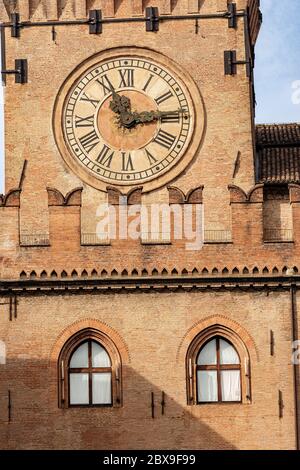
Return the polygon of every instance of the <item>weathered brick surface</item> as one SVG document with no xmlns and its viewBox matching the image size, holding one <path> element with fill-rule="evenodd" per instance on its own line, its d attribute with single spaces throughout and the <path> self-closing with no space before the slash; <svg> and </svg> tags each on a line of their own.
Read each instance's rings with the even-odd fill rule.
<svg viewBox="0 0 300 470">
<path fill-rule="evenodd" d="M 188 293 L 118 294 L 95 296 L 30 297 L 19 300 L 18 319 L 10 324 L 7 315 L 2 315 L 1 334 L 6 336 L 8 355 L 7 366 L 1 366 L 1 446 L 5 448 L 153 448 L 265 448 L 282 449 L 294 447 L 294 407 L 292 382 L 293 372 L 290 360 L 290 338 L 291 332 L 289 302 L 289 294 L 275 293 L 269 294 L 258 293 Z M 190 407 L 186 405 L 185 370 L 184 359 L 190 340 L 210 323 L 212 314 L 216 314 L 213 320 L 235 329 L 250 351 L 252 380 L 252 404 Z M 108 333 L 118 346 L 123 362 L 123 407 L 112 409 L 57 409 L 57 375 L 56 364 L 61 346 L 67 338 L 86 325 L 93 325 Z M 278 388 L 284 392 L 284 418 L 278 419 Z M 7 423 L 7 389 L 12 390 L 12 423 Z M 270 356 L 269 329 L 274 331 L 276 345 L 274 358 Z M 150 392 L 155 392 L 155 420 L 151 419 Z M 166 407 L 164 417 L 160 410 L 161 391 L 166 392 Z M 190 337 L 184 337 L 191 328 Z"/>
<path fill-rule="evenodd" d="M 12 38 L 6 29 L 7 67 L 12 67 L 16 58 L 27 58 L 29 63 L 29 83 L 20 87 L 9 75 L 5 92 L 6 192 L 18 186 L 25 158 L 28 163 L 19 203 L 16 197 L 0 200 L 0 280 L 31 282 L 36 278 L 50 279 L 117 278 L 139 277 L 162 276 L 180 278 L 181 274 L 191 278 L 191 291 L 165 289 L 95 292 L 81 291 L 76 294 L 28 291 L 18 296 L 17 317 L 9 321 L 9 305 L 1 305 L 0 336 L 7 344 L 7 364 L 0 366 L 0 447 L 9 449 L 68 448 L 79 449 L 116 448 L 283 449 L 295 449 L 295 419 L 293 375 L 291 360 L 292 323 L 290 294 L 288 289 L 290 268 L 297 267 L 300 253 L 300 207 L 296 184 L 291 189 L 291 206 L 295 243 L 264 245 L 263 240 L 263 186 L 254 187 L 252 128 L 249 83 L 243 66 L 238 66 L 238 76 L 224 77 L 223 50 L 236 49 L 240 61 L 244 56 L 244 23 L 239 19 L 237 29 L 229 29 L 227 20 L 202 20 L 197 35 L 193 21 L 161 22 L 158 34 L 146 33 L 144 23 L 104 24 L 102 36 L 89 35 L 87 25 L 57 27 L 54 42 L 50 28 L 23 28 L 19 39 Z M 97 220 L 95 216 L 98 204 L 107 200 L 108 195 L 86 185 L 66 167 L 55 144 L 52 128 L 53 108 L 57 94 L 66 77 L 84 60 L 106 49 L 125 45 L 148 48 L 164 54 L 189 73 L 202 94 L 206 114 L 205 133 L 194 161 L 170 184 L 186 195 L 196 188 L 204 186 L 194 202 L 203 203 L 205 214 L 205 230 L 226 230 L 232 232 L 232 243 L 206 243 L 201 251 L 186 251 L 186 240 L 172 240 L 171 244 L 147 245 L 138 240 L 112 240 L 108 246 L 81 246 L 81 233 L 95 232 Z M 123 368 L 123 407 L 109 409 L 58 409 L 57 361 L 61 347 L 71 335 L 87 325 L 101 329 L 111 337 L 119 349 Z M 187 406 L 185 356 L 192 339 L 212 322 L 226 326 L 238 334 L 248 350 L 251 362 L 251 402 L 238 405 Z M 227 0 L 197 2 L 188 0 L 147 2 L 128 0 L 121 1 L 70 1 L 64 2 L 32 2 L 15 2 L 24 20 L 85 18 L 89 8 L 102 8 L 105 17 L 143 15 L 143 8 L 155 2 L 162 13 L 183 14 L 195 12 L 210 13 L 227 10 Z M 19 243 L 20 233 L 49 235 L 50 246 L 23 247 Z M 170 202 L 167 186 L 141 197 L 142 203 Z M 193 278 L 220 277 L 219 288 L 193 289 Z M 286 276 L 286 286 L 272 290 L 263 286 L 276 275 Z M 243 276 L 252 277 L 246 290 L 234 287 Z M 284 409 L 283 418 L 279 418 L 278 390 L 283 392 Z M 275 332 L 275 356 L 270 356 L 270 328 Z M 7 2 L 1 2 L 0 19 L 7 21 Z M 165 415 L 161 416 L 161 391 L 166 393 Z M 155 393 L 155 420 L 151 418 L 151 392 Z M 11 422 L 8 422 L 8 389 L 12 398 Z M 230 289 L 222 288 L 230 276 L 236 278 Z M 71 190 L 83 187 L 71 198 L 65 197 Z M 245 8 L 246 0 L 236 1 L 238 8 Z M 249 288 L 249 284 L 260 283 L 261 289 Z M 9 297 L 3 295 L 0 301 L 7 302 Z M 236 169 L 238 151 L 241 159 Z"/>
</svg>

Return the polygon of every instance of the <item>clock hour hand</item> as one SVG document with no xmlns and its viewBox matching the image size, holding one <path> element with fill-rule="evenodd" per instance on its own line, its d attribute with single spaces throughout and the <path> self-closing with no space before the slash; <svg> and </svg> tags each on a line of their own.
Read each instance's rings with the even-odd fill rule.
<svg viewBox="0 0 300 470">
<path fill-rule="evenodd" d="M 126 112 L 122 112 L 119 117 L 119 121 L 120 125 L 128 129 L 129 129 L 135 126 L 136 123 L 134 115 L 136 113 Z"/>
<path fill-rule="evenodd" d="M 112 90 L 112 94 L 113 98 L 109 105 L 110 109 L 117 114 L 121 115 L 125 113 L 130 113 L 131 111 L 131 102 L 129 98 L 123 95 L 119 95 L 113 88 Z"/>
</svg>

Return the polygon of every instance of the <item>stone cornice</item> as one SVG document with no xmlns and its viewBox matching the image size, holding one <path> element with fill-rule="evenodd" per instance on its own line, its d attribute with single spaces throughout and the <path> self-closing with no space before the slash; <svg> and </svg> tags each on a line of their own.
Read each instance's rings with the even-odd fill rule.
<svg viewBox="0 0 300 470">
<path fill-rule="evenodd" d="M 141 276 L 125 278 L 118 277 L 99 279 L 34 279 L 6 280 L 0 281 L 0 295 L 35 295 L 39 294 L 44 295 L 73 293 L 104 293 L 128 291 L 139 291 L 143 292 L 162 291 L 175 291 L 182 290 L 186 291 L 199 290 L 215 291 L 218 290 L 256 290 L 260 291 L 267 290 L 288 290 L 293 286 L 297 288 L 300 287 L 300 275 L 292 276 L 267 276 L 253 277 L 249 276 L 241 277 L 205 277 L 177 276 L 170 277 L 166 276 L 146 277 Z"/>
</svg>

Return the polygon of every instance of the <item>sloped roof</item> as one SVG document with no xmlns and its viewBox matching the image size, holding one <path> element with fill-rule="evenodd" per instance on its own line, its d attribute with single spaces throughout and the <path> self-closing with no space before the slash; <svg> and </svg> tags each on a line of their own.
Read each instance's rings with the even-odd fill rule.
<svg viewBox="0 0 300 470">
<path fill-rule="evenodd" d="M 259 183 L 271 183 L 275 184 L 290 183 L 300 183 L 300 123 L 290 123 L 288 124 L 260 124 L 256 126 L 256 136 L 257 158 L 256 162 L 257 168 L 257 178 Z"/>
</svg>

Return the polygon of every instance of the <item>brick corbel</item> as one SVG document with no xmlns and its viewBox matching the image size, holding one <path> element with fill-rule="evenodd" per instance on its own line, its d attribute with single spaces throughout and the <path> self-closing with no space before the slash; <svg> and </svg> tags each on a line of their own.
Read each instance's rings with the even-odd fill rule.
<svg viewBox="0 0 300 470">
<path fill-rule="evenodd" d="M 125 204 L 130 205 L 137 204 L 141 204 L 142 191 L 143 187 L 139 187 L 131 189 L 128 193 L 123 193 L 118 189 L 117 188 L 108 186 L 106 189 L 107 190 L 108 198 L 108 204 L 115 205 Z"/>
<path fill-rule="evenodd" d="M 190 190 L 189 190 L 186 196 L 187 203 L 192 204 L 202 204 L 203 200 L 203 192 L 204 186 L 200 186 L 194 189 Z"/>
<path fill-rule="evenodd" d="M 127 193 L 127 204 L 130 205 L 139 205 L 141 204 L 142 196 L 142 187 L 138 187 L 131 190 Z"/>
<path fill-rule="evenodd" d="M 235 185 L 230 185 L 229 184 L 228 189 L 230 193 L 230 204 L 253 203 L 262 203 L 263 201 L 263 190 L 264 186 L 263 184 L 259 184 L 250 189 L 251 190 L 247 193 L 242 189 L 239 187 Z"/>
<path fill-rule="evenodd" d="M 0 207 L 20 207 L 20 196 L 21 190 L 19 189 L 12 189 L 5 195 L 0 195 Z"/>
<path fill-rule="evenodd" d="M 48 197 L 48 205 L 49 207 L 54 206 L 81 206 L 81 199 L 82 189 L 84 188 L 76 188 L 67 193 L 65 197 L 63 195 L 60 191 L 54 188 L 49 188 L 49 187 L 45 189 L 47 189 Z"/>
<path fill-rule="evenodd" d="M 298 184 L 289 184 L 290 200 L 291 203 L 300 203 L 300 185 Z"/>
<path fill-rule="evenodd" d="M 179 188 L 171 186 L 168 187 L 169 195 L 169 204 L 187 204 L 185 203 L 194 204 L 202 204 L 203 199 L 202 195 L 204 187 L 205 186 L 200 186 L 196 188 L 194 188 L 188 191 L 186 195 L 183 192 L 180 188 Z"/>
</svg>

